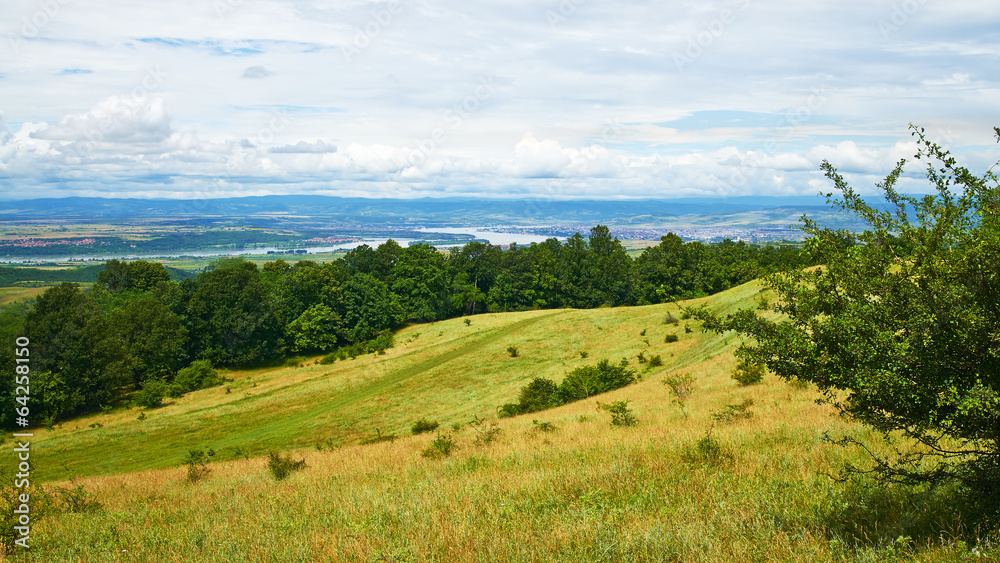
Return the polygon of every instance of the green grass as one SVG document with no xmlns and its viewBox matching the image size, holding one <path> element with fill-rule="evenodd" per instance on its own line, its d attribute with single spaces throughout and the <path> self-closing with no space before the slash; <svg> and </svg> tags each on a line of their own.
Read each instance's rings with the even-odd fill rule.
<svg viewBox="0 0 1000 563">
<path fill-rule="evenodd" d="M 946 487 L 930 491 L 837 482 L 830 478 L 846 463 L 865 464 L 862 452 L 829 444 L 823 434 L 871 439 L 874 434 L 837 416 L 830 406 L 816 404 L 817 392 L 766 376 L 762 384 L 741 388 L 732 380 L 734 339 L 702 333 L 694 320 L 662 324 L 668 311 L 679 317 L 676 304 L 616 309 L 538 311 L 477 316 L 470 327 L 458 319 L 409 327 L 398 333 L 396 349 L 334 364 L 228 373 L 232 393 L 216 388 L 195 392 L 136 421 L 137 408 L 70 422 L 55 431 L 37 431 L 32 451 L 36 475 L 44 479 L 75 478 L 104 508 L 88 514 L 54 513 L 36 520 L 32 556 L 38 561 L 576 561 L 995 561 L 998 553 L 988 530 L 966 527 L 960 501 Z M 617 428 L 592 399 L 546 411 L 497 421 L 493 408 L 515 399 L 519 387 L 537 376 L 560 380 L 570 369 L 605 359 L 634 358 L 640 352 L 663 355 L 666 365 L 651 372 L 640 366 L 642 381 L 596 398 L 603 403 L 627 400 L 639 423 Z M 453 436 L 457 448 L 442 459 L 421 456 L 437 434 L 408 435 L 417 418 L 441 421 L 440 433 Z M 724 311 L 751 305 L 761 286 L 754 283 L 692 302 Z M 218 451 L 207 479 L 187 484 L 181 459 L 193 447 Z M 268 450 L 306 460 L 305 468 L 276 483 L 266 466 Z M 695 386 L 682 411 L 662 381 L 671 372 L 691 375 Z M 751 417 L 724 423 L 713 420 L 712 413 L 752 398 Z M 399 439 L 359 446 L 378 429 Z M 227 461 L 234 447 L 251 452 L 252 458 Z M 469 422 L 475 414 L 486 421 L 479 427 L 451 425 Z M 318 451 L 315 444 L 328 440 L 340 447 Z M 477 439 L 487 427 L 497 429 L 489 441 Z M 663 344 L 664 333 L 679 334 L 679 342 Z M 505 352 L 509 344 L 520 348 L 516 359 Z M 536 419 L 558 429 L 542 433 Z"/>
</svg>

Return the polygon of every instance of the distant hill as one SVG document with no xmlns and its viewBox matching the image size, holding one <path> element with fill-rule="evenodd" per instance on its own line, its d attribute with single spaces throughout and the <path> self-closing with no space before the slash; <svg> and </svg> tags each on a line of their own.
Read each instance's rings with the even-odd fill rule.
<svg viewBox="0 0 1000 563">
<path fill-rule="evenodd" d="M 0 220 L 22 220 L 32 218 L 77 218 L 198 217 L 207 216 L 244 217 L 252 215 L 301 215 L 332 218 L 350 222 L 405 224 L 414 223 L 429 224 L 440 223 L 509 221 L 513 223 L 534 222 L 557 219 L 562 222 L 577 221 L 589 223 L 608 222 L 621 217 L 668 217 L 693 214 L 729 214 L 782 208 L 827 209 L 826 201 L 818 196 L 648 199 L 640 200 L 560 200 L 539 198 L 521 199 L 424 198 L 420 199 L 378 199 L 299 195 L 266 196 L 195 200 L 86 198 L 79 197 L 21 200 L 0 200 Z"/>
</svg>

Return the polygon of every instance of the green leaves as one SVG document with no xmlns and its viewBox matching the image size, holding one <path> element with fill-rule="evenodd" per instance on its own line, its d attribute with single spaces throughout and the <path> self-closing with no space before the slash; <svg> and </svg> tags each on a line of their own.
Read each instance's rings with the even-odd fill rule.
<svg viewBox="0 0 1000 563">
<path fill-rule="evenodd" d="M 869 229 L 856 235 L 829 230 L 805 218 L 802 229 L 810 235 L 805 252 L 825 265 L 810 271 L 789 272 L 767 278 L 778 297 L 776 310 L 785 315 L 777 321 L 764 318 L 751 308 L 723 318 L 706 311 L 692 311 L 708 328 L 723 332 L 732 329 L 752 339 L 736 353 L 746 362 L 759 363 L 781 377 L 816 383 L 832 401 L 836 392 L 841 392 L 840 410 L 888 435 L 901 435 L 922 446 L 889 460 L 878 460 L 873 470 L 888 479 L 903 477 L 912 481 L 952 478 L 971 486 L 1000 488 L 1000 477 L 982 471 L 997 464 L 1000 433 L 1000 244 L 997 215 L 1000 190 L 992 173 L 977 178 L 924 136 L 922 129 L 913 129 L 920 149 L 917 158 L 928 162 L 925 174 L 936 194 L 916 198 L 898 193 L 895 186 L 904 172 L 905 160 L 901 160 L 879 186 L 890 208 L 876 208 L 854 191 L 828 161 L 821 166 L 841 196 L 828 198 L 835 206 L 864 218 Z M 936 459 L 939 463 L 922 465 L 923 458 Z"/>
</svg>

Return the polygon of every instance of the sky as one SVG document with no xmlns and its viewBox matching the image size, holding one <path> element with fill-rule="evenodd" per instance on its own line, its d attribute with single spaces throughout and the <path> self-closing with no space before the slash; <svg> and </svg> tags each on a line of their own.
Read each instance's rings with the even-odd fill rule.
<svg viewBox="0 0 1000 563">
<path fill-rule="evenodd" d="M 674 2 L 574 0 L 419 1 L 217 0 L 5 0 L 0 19 L 0 199 L 82 196 L 157 198 L 197 198 L 287 194 L 409 198 L 454 197 L 593 199 L 814 195 L 832 188 L 818 167 L 828 159 L 862 193 L 877 193 L 876 183 L 917 148 L 908 125 L 917 124 L 979 175 L 1000 159 L 993 128 L 1000 125 L 1000 10 L 984 1 L 942 0 L 808 2 L 749 0 Z M 899 190 L 919 194 L 930 190 L 917 162 L 900 181 Z"/>
</svg>

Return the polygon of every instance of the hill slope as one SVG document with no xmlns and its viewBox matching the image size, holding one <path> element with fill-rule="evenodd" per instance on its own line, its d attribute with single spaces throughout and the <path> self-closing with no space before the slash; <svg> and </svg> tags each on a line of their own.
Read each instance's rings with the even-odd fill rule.
<svg viewBox="0 0 1000 563">
<path fill-rule="evenodd" d="M 846 461 L 861 462 L 858 453 L 828 444 L 822 435 L 868 435 L 815 402 L 816 392 L 767 377 L 762 385 L 739 387 L 731 380 L 734 340 L 663 323 L 676 304 L 634 308 L 542 311 L 473 317 L 470 327 L 458 319 L 407 328 L 399 333 L 397 347 L 385 354 L 341 363 L 233 373 L 230 394 L 221 388 L 198 391 L 137 421 L 138 410 L 98 416 L 37 435 L 37 473 L 43 476 L 114 474 L 77 479 L 104 507 L 93 513 L 48 515 L 34 529 L 38 560 L 243 561 L 895 561 L 902 557 L 958 561 L 971 552 L 956 540 L 955 515 L 942 503 L 916 505 L 900 491 L 843 486 L 828 478 Z M 632 427 L 614 427 L 592 399 L 502 421 L 491 436 L 487 424 L 450 430 L 458 449 L 444 460 L 421 456 L 435 436 L 419 435 L 371 445 L 356 444 L 377 429 L 403 435 L 416 418 L 439 420 L 445 428 L 478 416 L 492 420 L 495 406 L 514 399 L 519 387 L 537 375 L 559 379 L 572 368 L 605 359 L 634 358 L 641 351 L 665 356 L 665 367 L 645 372 L 643 381 L 597 398 L 602 402 L 628 400 L 640 423 Z M 209 477 L 191 485 L 178 463 L 190 447 L 213 447 L 224 461 L 236 452 L 294 451 L 308 466 L 277 483 L 261 458 L 214 462 Z M 723 311 L 750 305 L 760 286 L 751 283 L 700 301 Z M 695 387 L 682 410 L 662 381 L 666 375 L 692 375 Z M 723 415 L 739 404 L 748 405 L 751 418 L 725 421 Z M 343 447 L 319 452 L 313 445 L 328 439 Z M 510 358 L 504 350 L 510 343 L 518 346 L 522 357 Z M 678 333 L 680 342 L 664 344 L 666 333 Z"/>
</svg>

